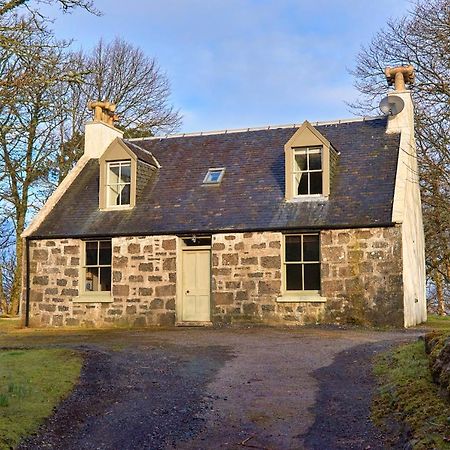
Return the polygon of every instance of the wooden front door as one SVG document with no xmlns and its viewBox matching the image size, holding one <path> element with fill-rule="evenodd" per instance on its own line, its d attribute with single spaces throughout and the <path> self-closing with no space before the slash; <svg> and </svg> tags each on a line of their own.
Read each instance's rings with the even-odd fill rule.
<svg viewBox="0 0 450 450">
<path fill-rule="evenodd" d="M 210 250 L 186 249 L 182 251 L 182 296 L 181 321 L 188 322 L 206 322 L 210 321 Z"/>
</svg>

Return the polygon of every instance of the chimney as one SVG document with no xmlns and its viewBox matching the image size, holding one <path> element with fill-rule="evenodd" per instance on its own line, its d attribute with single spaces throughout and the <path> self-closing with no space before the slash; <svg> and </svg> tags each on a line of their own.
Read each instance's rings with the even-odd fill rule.
<svg viewBox="0 0 450 450">
<path fill-rule="evenodd" d="M 123 136 L 123 132 L 114 127 L 114 122 L 118 120 L 118 117 L 115 113 L 116 106 L 109 102 L 94 101 L 88 104 L 88 108 L 94 112 L 94 116 L 92 121 L 87 123 L 85 127 L 85 140 L 84 155 L 90 158 L 99 158 L 107 148 L 117 137 L 122 138 Z"/>
<path fill-rule="evenodd" d="M 400 97 L 404 103 L 404 109 L 397 114 L 389 116 L 388 119 L 387 133 L 410 133 L 412 137 L 414 134 L 414 113 L 412 99 L 410 91 L 406 88 L 406 84 L 411 85 L 414 83 L 414 68 L 410 64 L 409 66 L 387 67 L 385 70 L 386 79 L 389 86 L 394 85 L 394 90 L 388 93 L 388 97 L 395 96 Z"/>
</svg>

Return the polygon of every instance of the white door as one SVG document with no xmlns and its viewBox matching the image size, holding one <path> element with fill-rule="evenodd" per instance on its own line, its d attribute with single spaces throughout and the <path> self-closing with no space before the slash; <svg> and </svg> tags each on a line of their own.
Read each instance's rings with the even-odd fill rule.
<svg viewBox="0 0 450 450">
<path fill-rule="evenodd" d="M 210 250 L 183 250 L 182 255 L 182 275 L 183 283 L 181 320 L 188 322 L 201 322 L 210 321 Z"/>
</svg>

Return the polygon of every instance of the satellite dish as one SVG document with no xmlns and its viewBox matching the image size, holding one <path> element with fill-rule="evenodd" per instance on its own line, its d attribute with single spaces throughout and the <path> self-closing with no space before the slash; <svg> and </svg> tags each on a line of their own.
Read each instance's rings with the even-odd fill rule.
<svg viewBox="0 0 450 450">
<path fill-rule="evenodd" d="M 386 115 L 395 116 L 403 110 L 404 106 L 404 102 L 402 98 L 393 94 L 382 99 L 379 105 L 380 110 Z"/>
</svg>

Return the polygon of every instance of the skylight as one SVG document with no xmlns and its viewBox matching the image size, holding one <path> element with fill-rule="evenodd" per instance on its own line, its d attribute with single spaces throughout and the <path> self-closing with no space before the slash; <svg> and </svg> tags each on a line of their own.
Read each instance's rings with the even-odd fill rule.
<svg viewBox="0 0 450 450">
<path fill-rule="evenodd" d="M 207 173 L 203 181 L 203 184 L 220 184 L 221 181 L 223 177 L 225 170 L 225 168 L 210 168 Z"/>
</svg>

